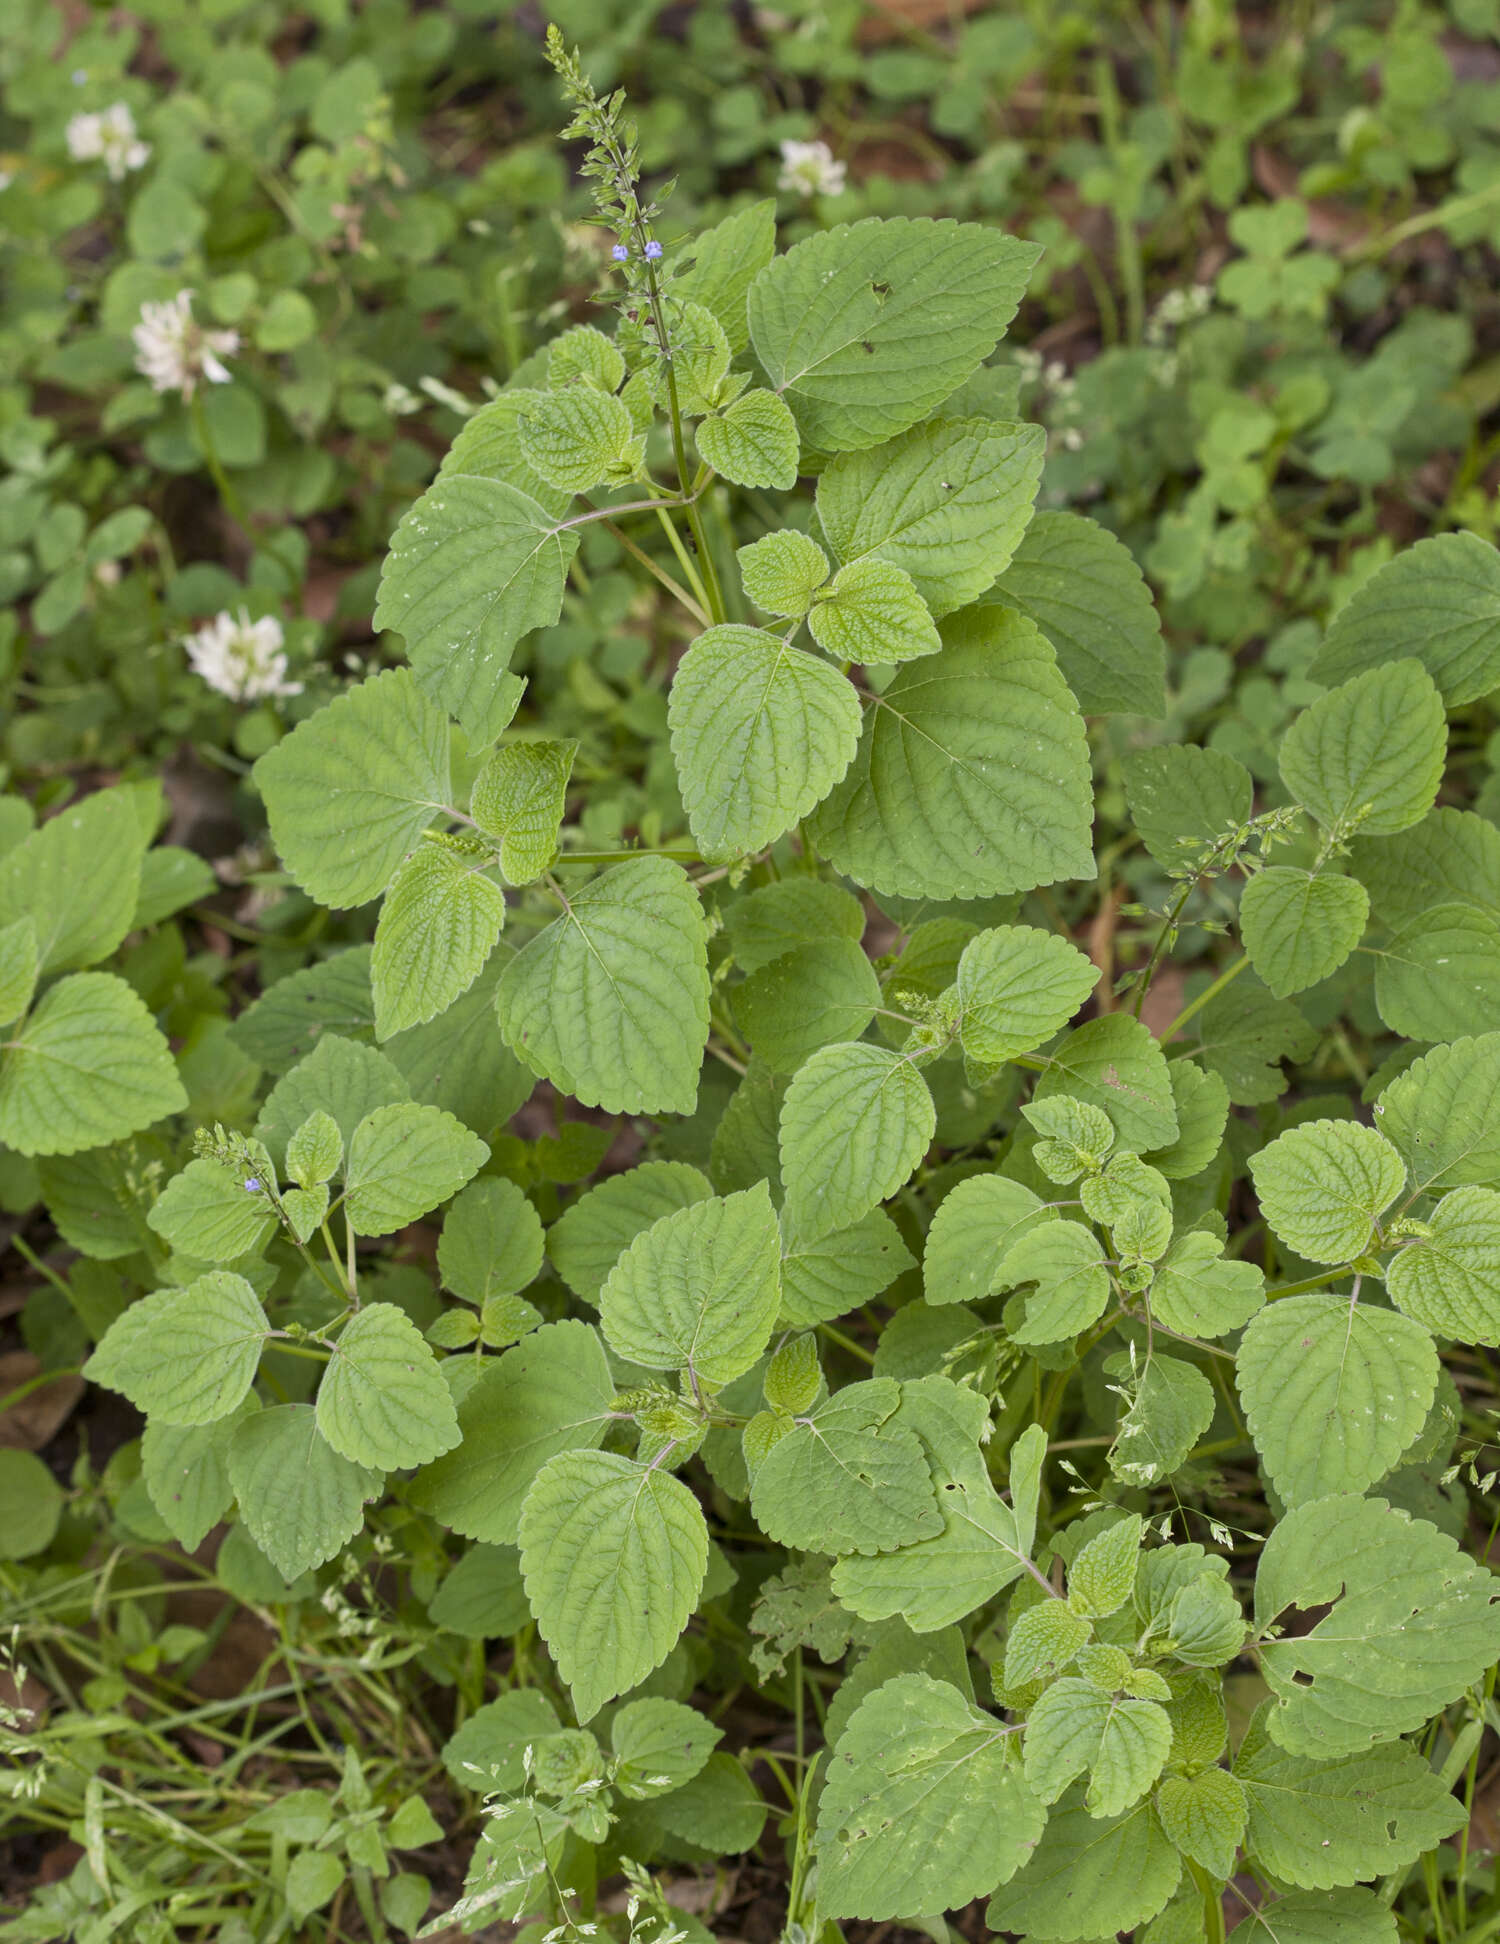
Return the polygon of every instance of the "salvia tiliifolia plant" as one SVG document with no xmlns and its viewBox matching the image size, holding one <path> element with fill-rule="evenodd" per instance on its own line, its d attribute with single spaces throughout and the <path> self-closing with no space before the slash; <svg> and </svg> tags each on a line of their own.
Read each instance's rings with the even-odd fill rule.
<svg viewBox="0 0 1500 1944">
<path fill-rule="evenodd" d="M 430 1540 L 432 1622 L 515 1640 L 508 1690 L 466 1722 L 445 1758 L 488 1808 L 458 1919 L 588 1922 L 598 1875 L 630 1864 L 634 1912 L 662 1901 L 638 1866 L 731 1853 L 758 1839 L 767 1804 L 694 1690 L 793 1679 L 798 1745 L 774 1765 L 788 1796 L 789 1938 L 832 1937 L 839 1919 L 925 1919 L 985 1897 L 990 1928 L 1029 1939 L 1394 1944 L 1401 1886 L 1456 1830 L 1500 1636 L 1494 1580 L 1463 1548 L 1463 1494 L 1450 1489 L 1462 1407 L 1439 1349 L 1500 1343 L 1500 837 L 1474 813 L 1442 807 L 1449 712 L 1500 684 L 1500 561 L 1472 535 L 1429 538 L 1393 558 L 1336 613 L 1267 792 L 1227 753 L 1161 743 L 1165 656 L 1151 597 L 1120 540 L 1074 512 L 1034 513 L 1045 439 L 1015 416 L 1016 366 L 993 360 L 1037 253 L 996 227 L 902 218 L 835 226 L 779 252 L 769 203 L 682 242 L 642 193 L 631 126 L 554 36 L 551 47 L 611 243 L 606 322 L 566 328 L 470 417 L 390 545 L 377 619 L 406 655 L 296 725 L 255 767 L 281 865 L 308 899 L 336 913 L 380 903 L 373 936 L 271 986 L 231 1035 L 276 1080 L 249 1132 L 205 1125 L 185 1160 L 178 1067 L 132 986 L 103 970 L 148 885 L 168 886 L 145 795 L 104 792 L 19 841 L 0 868 L 0 1129 L 88 1253 L 148 1256 L 156 1287 L 109 1321 L 88 1370 L 146 1412 L 143 1475 L 162 1520 L 188 1546 L 230 1512 L 287 1599 L 374 1519 Z M 557 622 L 585 535 L 606 525 L 687 620 L 664 708 L 672 772 L 648 779 L 632 842 L 595 848 L 609 754 L 513 725 L 527 685 L 509 666 L 530 632 Z M 1082 948 L 1096 872 L 1089 718 L 1129 715 L 1123 804 L 1148 861 L 1138 964 L 1113 986 Z M 577 1191 L 603 1152 L 586 1117 L 537 1143 L 505 1129 L 537 1083 L 632 1131 L 629 1166 Z M 440 1220 L 435 1275 L 451 1300 L 421 1330 L 372 1240 Z M 1274 1520 L 1215 1490 L 1219 1460 L 1258 1464 Z M 1180 934 L 1215 967 L 1158 1003 Z M 1349 1083 L 1349 1020 L 1382 1061 Z M 111 897 L 57 895 L 108 859 Z"/>
</svg>

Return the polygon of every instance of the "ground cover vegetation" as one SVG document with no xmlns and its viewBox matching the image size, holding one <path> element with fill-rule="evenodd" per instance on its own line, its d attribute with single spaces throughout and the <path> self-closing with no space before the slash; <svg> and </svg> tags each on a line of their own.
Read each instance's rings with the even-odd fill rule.
<svg viewBox="0 0 1500 1944">
<path fill-rule="evenodd" d="M 1500 620 L 1500 11 L 1494 6 L 817 5 L 524 7 L 148 0 L 125 13 L 18 0 L 0 27 L 0 1212 L 0 1937 L 12 1940 L 513 1938 L 653 1944 L 987 1937 L 1041 1944 L 1477 1944 L 1500 1935 L 1495 1434 L 1500 1398 Z"/>
</svg>

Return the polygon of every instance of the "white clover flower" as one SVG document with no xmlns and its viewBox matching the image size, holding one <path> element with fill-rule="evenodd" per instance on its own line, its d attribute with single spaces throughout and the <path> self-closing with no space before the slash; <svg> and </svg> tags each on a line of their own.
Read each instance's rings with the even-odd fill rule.
<svg viewBox="0 0 1500 1944">
<path fill-rule="evenodd" d="M 183 639 L 193 670 L 213 689 L 235 701 L 252 701 L 274 696 L 289 696 L 301 693 L 303 684 L 287 681 L 288 661 L 283 649 L 284 633 L 281 624 L 271 616 L 252 622 L 243 608 L 237 617 L 224 610 L 205 626 Z"/>
<path fill-rule="evenodd" d="M 151 153 L 150 145 L 138 139 L 132 113 L 127 104 L 119 102 L 99 113 L 82 113 L 71 118 L 65 131 L 69 153 L 76 160 L 102 159 L 111 181 L 121 182 L 127 173 L 143 168 Z"/>
<path fill-rule="evenodd" d="M 820 140 L 809 142 L 786 140 L 779 145 L 783 164 L 777 187 L 784 192 L 794 192 L 808 199 L 817 194 L 834 195 L 842 193 L 846 183 L 847 164 L 835 160 L 828 145 Z"/>
<path fill-rule="evenodd" d="M 171 300 L 144 303 L 132 336 L 137 351 L 136 366 L 157 392 L 179 391 L 185 399 L 191 397 L 201 375 L 213 383 L 228 383 L 231 375 L 219 359 L 239 349 L 239 334 L 232 330 L 205 330 L 194 321 L 191 312 L 193 292 L 183 289 Z"/>
</svg>

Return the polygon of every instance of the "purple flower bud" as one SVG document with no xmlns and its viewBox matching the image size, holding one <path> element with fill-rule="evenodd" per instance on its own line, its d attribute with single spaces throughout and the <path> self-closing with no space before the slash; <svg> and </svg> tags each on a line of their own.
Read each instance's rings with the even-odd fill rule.
<svg viewBox="0 0 1500 1944">
<path fill-rule="evenodd" d="M 614 261 L 619 262 L 628 261 L 629 251 L 626 245 L 618 243 L 612 247 L 611 254 Z"/>
<path fill-rule="evenodd" d="M 646 243 L 644 252 L 646 259 L 650 261 L 657 261 L 663 256 L 663 247 L 660 242 L 654 240 Z"/>
<path fill-rule="evenodd" d="M 245 1178 L 244 1187 L 247 1192 L 256 1193 L 260 1191 L 262 1185 L 259 1179 L 255 1177 Z"/>
</svg>

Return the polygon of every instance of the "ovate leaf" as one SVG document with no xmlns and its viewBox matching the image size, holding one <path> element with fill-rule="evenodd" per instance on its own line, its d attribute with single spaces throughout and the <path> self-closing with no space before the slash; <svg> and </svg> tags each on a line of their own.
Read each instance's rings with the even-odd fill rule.
<svg viewBox="0 0 1500 1944">
<path fill-rule="evenodd" d="M 1074 1788 L 1051 1814 L 1042 1838 L 1026 1867 L 991 1899 L 985 1918 L 991 1930 L 1025 1933 L 1048 1944 L 1092 1944 L 1112 1931 L 1132 1929 L 1159 1911 L 1171 1897 L 1183 1868 L 1177 1851 L 1164 1832 L 1149 1800 L 1120 1816 L 1096 1819 L 1083 1805 L 1081 1788 Z"/>
<path fill-rule="evenodd" d="M 229 1448 L 228 1468 L 243 1523 L 262 1552 L 288 1581 L 334 1557 L 362 1526 L 364 1503 L 379 1493 L 382 1476 L 334 1452 L 319 1432 L 312 1405 L 289 1404 L 255 1412 L 237 1428 Z"/>
<path fill-rule="evenodd" d="M 405 859 L 388 888 L 376 930 L 371 967 L 377 1038 L 383 1039 L 440 1014 L 471 986 L 493 951 L 505 918 L 504 892 L 484 871 L 489 859 L 462 854 L 430 842 Z"/>
<path fill-rule="evenodd" d="M 194 1550 L 229 1509 L 234 1495 L 227 1468 L 228 1446 L 241 1417 L 260 1407 L 252 1394 L 229 1416 L 204 1425 L 178 1426 L 157 1418 L 147 1424 L 141 1443 L 142 1472 L 152 1504 L 177 1541 L 188 1551 Z"/>
<path fill-rule="evenodd" d="M 258 761 L 253 776 L 267 807 L 273 842 L 291 874 L 316 902 L 340 908 L 364 904 L 385 890 L 400 863 L 449 796 L 448 723 L 445 712 L 423 694 L 410 671 L 395 668 L 357 684 L 305 721 Z"/>
<path fill-rule="evenodd" d="M 1070 1021 L 1099 980 L 1099 969 L 1062 937 L 1031 927 L 1009 926 L 982 932 L 965 946 L 958 967 L 959 1027 L 964 1052 L 971 1061 L 984 1066 L 997 1065 L 1042 1044 Z"/>
<path fill-rule="evenodd" d="M 610 392 L 591 385 L 576 385 L 560 391 L 533 394 L 519 418 L 520 452 L 531 469 L 549 485 L 564 493 L 587 491 L 631 464 L 637 433 L 628 407 Z M 447 508 L 433 501 L 434 518 Z"/>
<path fill-rule="evenodd" d="M 492 1297 L 510 1295 L 527 1286 L 541 1270 L 544 1257 L 544 1230 L 534 1207 L 514 1181 L 481 1176 L 456 1197 L 446 1215 L 438 1248 L 438 1265 L 444 1286 L 467 1302 L 480 1307 Z"/>
<path fill-rule="evenodd" d="M 147 1216 L 148 1225 L 179 1253 L 206 1262 L 231 1262 L 258 1249 L 276 1225 L 276 1214 L 262 1188 L 246 1189 L 247 1175 L 206 1158 L 194 1160 L 168 1183 Z"/>
<path fill-rule="evenodd" d="M 1420 662 L 1408 659 L 1369 671 L 1332 690 L 1294 719 L 1281 744 L 1280 769 L 1288 789 L 1327 829 L 1369 837 L 1392 834 L 1417 823 L 1429 812 L 1443 773 L 1446 754 L 1446 724 L 1442 698 Z"/>
<path fill-rule="evenodd" d="M 1500 1031 L 1435 1047 L 1388 1084 L 1374 1106 L 1376 1124 L 1406 1165 L 1414 1192 L 1429 1192 L 1460 1185 L 1500 1182 Z"/>
<path fill-rule="evenodd" d="M 1310 672 L 1316 680 L 1332 683 L 1416 654 L 1451 708 L 1478 698 L 1500 684 L 1500 559 L 1493 545 L 1469 532 L 1426 537 L 1404 550 L 1367 580 L 1336 616 Z"/>
<path fill-rule="evenodd" d="M 115 950 L 130 929 L 136 908 L 142 865 L 155 820 L 137 817 L 127 787 L 102 790 L 71 803 L 21 839 L 0 858 L 0 931 L 28 916 L 33 924 L 37 971 L 43 973 L 95 964 Z"/>
<path fill-rule="evenodd" d="M 1173 1774 L 1164 1778 L 1155 1799 L 1164 1830 L 1180 1851 L 1219 1881 L 1233 1874 L 1236 1853 L 1244 1834 L 1247 1815 L 1246 1794 L 1237 1778 L 1216 1767 L 1204 1770 L 1190 1779 Z"/>
<path fill-rule="evenodd" d="M 915 1435 L 894 1421 L 901 1402 L 901 1386 L 887 1378 L 854 1383 L 833 1394 L 779 1439 L 753 1472 L 751 1502 L 757 1526 L 777 1543 L 806 1551 L 876 1553 L 912 1543 L 943 1529 L 923 1448 Z"/>
<path fill-rule="evenodd" d="M 1369 910 L 1368 894 L 1356 879 L 1274 865 L 1257 873 L 1245 887 L 1240 906 L 1241 936 L 1252 965 L 1271 992 L 1283 998 L 1324 980 L 1344 962 L 1362 937 Z"/>
<path fill-rule="evenodd" d="M 1020 1344 L 1043 1345 L 1074 1337 L 1098 1320 L 1108 1303 L 1111 1287 L 1102 1249 L 1091 1229 L 1076 1221 L 1055 1221 L 1033 1227 L 1009 1249 L 995 1272 L 996 1286 L 1008 1290 L 1031 1282 L 1035 1291 L 1024 1299 L 1024 1315 L 1010 1325 L 1010 1334 Z"/>
<path fill-rule="evenodd" d="M 874 445 L 920 420 L 969 377 L 993 349 L 1019 305 L 1038 247 L 977 224 L 899 218 L 873 219 L 815 234 L 765 265 L 749 288 L 749 339 L 774 388 L 788 399 L 806 442 L 823 451 L 847 451 Z"/>
<path fill-rule="evenodd" d="M 168 1424 L 202 1425 L 230 1415 L 243 1400 L 254 1378 L 269 1325 L 252 1285 L 236 1274 L 216 1270 L 180 1288 L 164 1289 L 132 1303 L 110 1327 L 85 1366 L 86 1376 L 124 1394 L 143 1412 Z"/>
<path fill-rule="evenodd" d="M 745 597 L 767 613 L 788 618 L 802 618 L 808 611 L 815 590 L 827 580 L 830 569 L 826 554 L 809 536 L 793 529 L 780 529 L 736 550 Z"/>
<path fill-rule="evenodd" d="M 859 739 L 860 705 L 851 684 L 824 662 L 765 631 L 734 624 L 710 629 L 693 643 L 674 676 L 669 711 L 672 748 L 690 826 L 706 858 L 725 859 L 761 849 L 811 810 L 847 772 Z"/>
<path fill-rule="evenodd" d="M 1049 1063 L 1034 1092 L 1038 1102 L 1066 1094 L 1103 1110 L 1115 1128 L 1121 1146 L 1142 1153 L 1175 1140 L 1179 1128 L 1167 1060 L 1149 1029 L 1126 1013 L 1105 1014 L 1068 1034 L 1049 1055 Z"/>
<path fill-rule="evenodd" d="M 849 1228 L 837 1229 L 814 1242 L 792 1237 L 783 1259 L 781 1299 L 784 1315 L 801 1327 L 832 1321 L 883 1293 L 913 1262 L 891 1218 L 877 1208 Z"/>
<path fill-rule="evenodd" d="M 800 451 L 797 424 L 785 401 L 774 392 L 753 388 L 734 400 L 721 411 L 701 420 L 694 433 L 701 457 L 719 475 L 737 485 L 787 490 L 796 484 Z"/>
<path fill-rule="evenodd" d="M 562 1679 L 569 1685 L 579 1722 L 587 1722 L 608 1699 L 633 1687 L 670 1653 L 698 1601 L 707 1561 L 708 1535 L 702 1512 L 686 1485 L 669 1473 L 611 1453 L 578 1450 L 558 1455 L 540 1470 L 527 1496 L 520 1521 L 521 1557 L 527 1595 Z"/>
<path fill-rule="evenodd" d="M 1178 1060 L 1169 1063 L 1169 1074 L 1179 1126 L 1178 1138 L 1169 1147 L 1148 1152 L 1143 1159 L 1170 1180 L 1189 1179 L 1207 1167 L 1220 1148 L 1227 1123 L 1229 1103 L 1228 1087 L 1217 1073 L 1207 1072 L 1188 1061 Z"/>
<path fill-rule="evenodd" d="M 963 1180 L 942 1199 L 928 1233 L 923 1264 L 924 1295 L 928 1303 L 938 1305 L 974 1302 L 993 1292 L 997 1272 L 1011 1249 L 1030 1229 L 1057 1218 L 1031 1190 L 1000 1175 L 985 1175 Z"/>
<path fill-rule="evenodd" d="M 684 1163 L 649 1161 L 602 1181 L 577 1199 L 547 1232 L 546 1251 L 562 1280 L 573 1293 L 595 1306 L 610 1271 L 631 1240 L 662 1218 L 708 1197 L 712 1190 L 705 1175 Z"/>
<path fill-rule="evenodd" d="M 1387 1280 L 1391 1298 L 1410 1316 L 1437 1333 L 1465 1343 L 1500 1344 L 1500 1193 L 1488 1188 L 1465 1186 L 1446 1194 L 1424 1224 L 1426 1233 L 1404 1244 L 1389 1266 Z"/>
<path fill-rule="evenodd" d="M 932 1141 L 937 1118 L 926 1083 L 910 1060 L 886 1049 L 866 1044 L 840 1044 L 821 1048 L 799 1070 L 788 1089 L 780 1117 L 780 1156 L 789 1217 L 800 1240 L 814 1240 L 859 1219 L 904 1184 Z"/>
<path fill-rule="evenodd" d="M 124 980 L 105 973 L 81 973 L 65 978 L 49 989 L 0 1054 L 0 1143 L 28 1156 L 70 1154 L 123 1139 L 186 1107 L 187 1099 L 166 1041 L 142 1001 Z"/>
<path fill-rule="evenodd" d="M 264 1104 L 254 1131 L 280 1166 L 291 1138 L 313 1112 L 326 1112 L 333 1119 L 346 1146 L 358 1125 L 376 1108 L 409 1099 L 407 1083 L 391 1059 L 373 1048 L 330 1033 L 319 1038 L 312 1052 L 278 1082 Z"/>
<path fill-rule="evenodd" d="M 406 1314 L 390 1302 L 367 1303 L 345 1326 L 320 1383 L 316 1404 L 317 1427 L 333 1450 L 360 1465 L 383 1471 L 424 1464 L 459 1443 L 458 1421 L 448 1388 L 429 1347 Z"/>
<path fill-rule="evenodd" d="M 1106 1694 L 1088 1680 L 1067 1676 L 1053 1682 L 1032 1709 L 1026 1727 L 1025 1772 L 1028 1787 L 1045 1804 L 1056 1802 L 1073 1779 L 1081 1774 L 1090 1777 L 1084 1806 L 1095 1817 L 1115 1817 L 1140 1800 L 1160 1774 L 1171 1745 L 1171 1726 L 1165 1710 L 1156 1702 Z"/>
<path fill-rule="evenodd" d="M 775 199 L 763 199 L 735 213 L 697 235 L 684 251 L 685 269 L 672 262 L 674 292 L 683 299 L 702 306 L 711 311 L 725 331 L 731 350 L 738 355 L 748 344 L 746 299 L 750 284 L 775 253 Z"/>
<path fill-rule="evenodd" d="M 1491 1031 L 1500 1026 L 1500 918 L 1469 904 L 1445 904 L 1432 907 L 1401 930 L 1383 948 L 1376 962 L 1375 999 L 1381 1018 L 1393 1032 L 1418 1041 L 1448 1041 L 1469 1030 Z"/>
<path fill-rule="evenodd" d="M 1121 1419 L 1109 1458 L 1111 1472 L 1124 1484 L 1139 1487 L 1158 1483 L 1180 1469 L 1213 1420 L 1217 1399 L 1212 1385 L 1202 1371 L 1180 1358 L 1155 1353 L 1135 1372 L 1126 1353 L 1106 1360 L 1105 1371 L 1117 1384 L 1129 1386 L 1132 1400 Z"/>
<path fill-rule="evenodd" d="M 1405 1175 L 1399 1155 L 1380 1134 L 1353 1121 L 1330 1120 L 1300 1123 L 1251 1157 L 1250 1168 L 1265 1219 L 1291 1249 L 1317 1263 L 1347 1263 L 1367 1251 L 1374 1222 L 1402 1190 Z"/>
<path fill-rule="evenodd" d="M 704 924 L 699 900 L 684 872 L 664 857 L 644 857 L 614 867 L 571 896 L 567 911 L 530 942 L 504 970 L 495 998 L 501 1031 L 516 1057 L 582 1104 L 624 1112 L 692 1112 L 708 1025 L 708 981 Z"/>
<path fill-rule="evenodd" d="M 406 1103 L 377 1108 L 360 1122 L 350 1140 L 345 1207 L 346 1217 L 358 1235 L 377 1236 L 394 1232 L 444 1202 L 470 1179 L 488 1157 L 488 1147 L 452 1116 L 437 1108 Z"/>
<path fill-rule="evenodd" d="M 1168 1328 L 1184 1335 L 1212 1339 L 1242 1328 L 1265 1302 L 1263 1273 L 1255 1264 L 1223 1257 L 1223 1244 L 1215 1235 L 1190 1230 L 1176 1238 L 1156 1268 L 1149 1299 L 1152 1310 Z"/>
<path fill-rule="evenodd" d="M 857 942 L 837 936 L 793 949 L 757 970 L 734 993 L 735 1019 L 756 1056 L 774 1072 L 792 1074 L 821 1046 L 860 1038 L 881 1004 L 881 986 L 868 957 Z"/>
<path fill-rule="evenodd" d="M 938 652 L 942 644 L 933 618 L 909 574 L 902 568 L 883 560 L 861 559 L 841 568 L 834 580 L 815 597 L 808 623 L 814 638 L 830 655 L 859 664 L 893 664 Z"/>
<path fill-rule="evenodd" d="M 622 1794 L 633 1800 L 647 1800 L 683 1786 L 699 1773 L 724 1733 L 695 1709 L 659 1696 L 626 1703 L 616 1713 L 610 1727 L 611 1746 L 618 1762 L 616 1785 Z"/>
<path fill-rule="evenodd" d="M 577 746 L 573 741 L 537 741 L 509 745 L 493 752 L 474 783 L 470 810 L 481 831 L 500 842 L 500 865 L 507 882 L 518 885 L 537 879 L 556 855 L 566 793 Z"/>
</svg>

